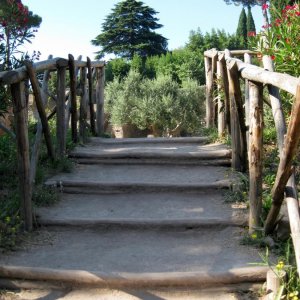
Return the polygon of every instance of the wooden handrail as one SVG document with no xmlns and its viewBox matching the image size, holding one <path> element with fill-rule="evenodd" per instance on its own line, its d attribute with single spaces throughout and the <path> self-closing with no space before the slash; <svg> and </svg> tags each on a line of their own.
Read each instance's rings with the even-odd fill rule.
<svg viewBox="0 0 300 300">
<path fill-rule="evenodd" d="M 27 70 L 25 66 L 24 66 L 17 69 L 9 71 L 5 71 L 0 73 L 0 84 L 11 84 L 19 82 L 27 78 Z M 52 71 L 57 70 L 57 64 L 64 61 L 68 64 L 68 60 L 67 59 L 56 57 L 58 58 L 55 58 L 39 62 L 34 63 L 32 67 L 34 72 L 36 73 L 43 72 L 47 70 L 48 70 Z M 95 61 L 91 62 L 91 67 L 94 68 L 100 68 L 105 66 L 105 62 L 101 61 Z M 74 63 L 75 63 L 75 67 L 87 67 L 87 62 L 83 61 L 79 61 L 75 60 Z"/>
<path fill-rule="evenodd" d="M 16 123 L 16 137 L 18 156 L 20 193 L 21 201 L 21 211 L 23 219 L 24 228 L 29 231 L 33 229 L 32 218 L 32 191 L 35 178 L 41 140 L 43 131 L 49 155 L 52 159 L 60 159 L 64 158 L 66 149 L 66 138 L 69 122 L 70 110 L 72 113 L 72 133 L 73 141 L 77 142 L 78 121 L 77 98 L 78 72 L 79 68 L 81 72 L 81 84 L 80 121 L 80 127 L 81 141 L 84 141 L 88 135 L 87 129 L 92 127 L 92 134 L 96 135 L 96 122 L 98 135 L 103 132 L 104 116 L 104 75 L 105 63 L 101 61 L 96 61 L 92 62 L 88 57 L 86 61 L 82 61 L 80 56 L 76 62 L 71 54 L 68 59 L 62 58 L 53 58 L 32 64 L 31 62 L 25 62 L 24 66 L 17 69 L 3 72 L 0 73 L 0 84 L 6 85 L 11 89 L 12 101 Z M 28 104 L 25 97 L 25 86 L 24 82 L 30 78 L 37 109 L 39 116 L 35 140 L 31 152 L 29 148 L 28 127 Z M 50 132 L 46 110 L 49 94 L 47 89 L 50 72 L 57 72 L 56 92 L 56 96 L 52 98 L 56 104 L 52 115 L 56 114 L 56 153 L 54 152 Z M 41 88 L 36 75 L 44 71 L 43 86 Z M 66 75 L 69 68 L 70 76 L 70 85 L 66 87 Z M 96 89 L 96 104 L 96 114 L 94 111 L 94 89 Z M 88 103 L 90 106 L 90 120 L 88 119 L 87 108 Z M 89 84 L 87 85 L 86 71 L 89 70 Z M 96 78 L 91 74 L 94 70 L 99 76 Z M 69 93 L 71 97 L 65 97 Z"/>
</svg>

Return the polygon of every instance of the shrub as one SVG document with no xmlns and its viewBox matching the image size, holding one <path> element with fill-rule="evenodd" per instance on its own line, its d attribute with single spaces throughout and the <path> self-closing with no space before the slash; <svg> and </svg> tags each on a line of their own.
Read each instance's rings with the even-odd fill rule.
<svg viewBox="0 0 300 300">
<path fill-rule="evenodd" d="M 155 135 L 177 135 L 181 132 L 192 134 L 199 130 L 202 116 L 203 114 L 204 88 L 199 86 L 195 80 L 190 80 L 183 81 L 181 86 L 169 76 L 160 75 L 155 79 L 143 79 L 141 75 L 134 71 L 130 71 L 129 75 L 122 80 L 115 80 L 107 85 L 105 93 L 106 97 L 106 110 L 110 116 L 110 120 L 112 124 L 117 125 L 132 124 L 141 129 L 151 129 Z"/>
</svg>

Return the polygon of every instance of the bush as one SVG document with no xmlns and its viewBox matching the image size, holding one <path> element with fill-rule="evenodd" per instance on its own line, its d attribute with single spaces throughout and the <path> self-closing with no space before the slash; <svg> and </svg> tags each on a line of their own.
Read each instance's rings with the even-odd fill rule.
<svg viewBox="0 0 300 300">
<path fill-rule="evenodd" d="M 135 71 L 130 71 L 129 75 L 122 80 L 116 79 L 107 85 L 105 92 L 106 102 L 106 110 L 109 114 L 111 123 L 117 125 L 131 124 L 136 126 L 141 129 L 151 129 L 155 135 L 177 135 L 181 132 L 192 134 L 199 130 L 203 113 L 203 102 L 205 98 L 205 94 L 204 87 L 200 87 L 195 80 L 189 80 L 183 81 L 181 86 L 169 76 L 160 75 L 155 79 L 143 79 L 141 75 Z"/>
</svg>

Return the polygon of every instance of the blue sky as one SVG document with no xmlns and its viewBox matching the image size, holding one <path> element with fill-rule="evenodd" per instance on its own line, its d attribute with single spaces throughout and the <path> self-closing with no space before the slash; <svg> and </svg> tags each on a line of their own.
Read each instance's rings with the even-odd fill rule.
<svg viewBox="0 0 300 300">
<path fill-rule="evenodd" d="M 101 25 L 106 17 L 114 6 L 120 0 L 87 0 L 83 1 L 65 0 L 23 0 L 23 3 L 28 6 L 30 10 L 42 17 L 43 21 L 39 30 L 32 44 L 25 48 L 29 51 L 38 50 L 42 53 L 41 59 L 46 59 L 49 54 L 66 58 L 69 53 L 73 54 L 76 57 L 81 54 L 85 57 L 88 56 L 93 60 L 97 49 L 89 42 L 101 32 Z M 211 31 L 212 28 L 223 29 L 227 32 L 234 33 L 237 27 L 239 15 L 241 11 L 241 6 L 228 5 L 222 0 L 151 0 L 142 0 L 145 4 L 155 9 L 158 13 L 159 22 L 165 26 L 157 32 L 169 39 L 169 48 L 170 50 L 183 46 L 187 43 L 190 31 L 195 30 L 199 27 L 204 34 L 207 31 Z M 254 7 L 252 11 L 258 31 L 262 25 L 262 16 L 260 7 Z"/>
</svg>

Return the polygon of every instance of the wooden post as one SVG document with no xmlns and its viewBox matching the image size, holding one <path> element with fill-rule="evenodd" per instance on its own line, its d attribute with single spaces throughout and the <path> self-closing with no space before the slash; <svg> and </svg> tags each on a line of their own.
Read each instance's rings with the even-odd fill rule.
<svg viewBox="0 0 300 300">
<path fill-rule="evenodd" d="M 70 53 L 68 57 L 69 59 L 69 63 L 68 61 L 69 66 L 70 82 L 70 87 L 71 115 L 71 123 L 72 141 L 75 143 L 79 142 L 78 141 L 77 128 L 78 117 L 77 119 L 77 103 L 76 98 L 77 100 L 76 89 L 76 83 L 77 83 L 76 79 L 75 68 L 74 58 Z"/>
<path fill-rule="evenodd" d="M 58 60 L 57 65 L 57 92 L 56 115 L 56 127 L 57 149 L 57 154 L 59 158 L 63 158 L 65 154 L 66 146 L 66 138 L 65 115 L 65 92 L 66 82 L 65 84 L 66 78 L 66 68 L 68 64 L 68 60 Z"/>
<path fill-rule="evenodd" d="M 21 207 L 21 212 L 24 223 L 24 229 L 27 231 L 31 231 L 33 227 L 32 212 L 32 186 L 30 182 L 30 163 L 29 148 L 28 129 L 27 116 L 28 108 L 26 104 L 25 93 L 25 88 L 24 83 L 23 81 L 16 83 L 11 85 L 11 90 L 15 120 L 18 154 L 18 163 L 19 183 L 20 187 Z"/>
<path fill-rule="evenodd" d="M 87 71 L 86 67 L 82 67 L 80 70 L 80 85 L 81 89 L 80 106 L 79 126 L 80 139 L 82 143 L 85 143 L 87 140 L 87 103 L 87 92 L 86 88 L 87 78 Z"/>
<path fill-rule="evenodd" d="M 51 138 L 50 131 L 46 114 L 40 89 L 39 84 L 35 75 L 35 73 L 33 69 L 32 63 L 28 61 L 25 61 L 24 64 L 26 66 L 27 70 L 31 83 L 34 94 L 36 105 L 38 111 L 42 126 L 49 157 L 53 160 L 54 158 L 54 152 L 53 150 Z"/>
<path fill-rule="evenodd" d="M 35 141 L 32 147 L 30 163 L 30 180 L 31 184 L 34 184 L 36 175 L 36 171 L 37 167 L 40 148 L 40 146 L 42 138 L 43 127 L 42 126 L 41 120 L 39 120 L 37 124 L 37 130 L 35 136 Z M 50 70 L 45 70 L 43 76 L 43 80 L 42 84 L 41 93 L 43 105 L 46 105 L 48 96 L 48 83 L 50 76 Z M 48 59 L 52 59 L 52 55 L 49 55 Z M 48 117 L 47 120 L 48 122 Z"/>
<path fill-rule="evenodd" d="M 272 232 L 276 224 L 276 222 L 282 203 L 284 195 L 285 187 L 293 171 L 292 166 L 293 159 L 296 153 L 297 149 L 300 139 L 300 85 L 298 85 L 296 94 L 296 98 L 292 109 L 290 121 L 288 127 L 287 134 L 285 140 L 284 147 L 280 159 L 280 163 L 278 168 L 275 182 L 272 191 L 272 197 L 273 199 L 271 209 L 268 215 L 265 225 L 265 231 L 267 235 Z"/>
<path fill-rule="evenodd" d="M 291 231 L 292 239 L 294 247 L 297 266 L 298 275 L 300 275 L 300 221 L 299 206 L 297 188 L 295 180 L 295 176 L 294 171 L 287 183 L 285 190 L 286 196 L 285 201 L 286 199 L 287 208 L 288 212 Z M 277 142 L 279 150 L 281 156 L 283 152 L 284 141 L 286 132 L 286 127 L 279 90 L 276 86 L 268 85 L 269 95 L 270 100 L 277 134 Z M 274 67 L 272 59 L 268 56 L 263 56 L 263 60 L 264 68 L 270 71 L 274 71 Z"/>
<path fill-rule="evenodd" d="M 96 68 L 96 100 L 97 110 L 96 114 L 97 120 L 97 135 L 99 136 L 104 133 L 104 106 L 104 96 L 105 76 L 105 67 L 100 67 L 102 68 Z"/>
<path fill-rule="evenodd" d="M 88 72 L 87 76 L 88 80 L 88 100 L 90 112 L 90 119 L 91 131 L 94 136 L 96 134 L 95 123 L 95 113 L 94 108 L 93 89 L 93 83 L 92 72 L 91 61 L 89 57 L 87 57 L 87 68 Z"/>
<path fill-rule="evenodd" d="M 286 196 L 286 201 L 289 218 L 289 222 L 290 224 L 292 241 L 293 241 L 294 250 L 296 261 L 298 276 L 300 276 L 300 220 L 299 205 L 295 177 L 294 172 L 293 174 L 289 179 L 285 190 Z"/>
<path fill-rule="evenodd" d="M 228 66 L 228 77 L 230 86 L 232 86 L 233 93 L 232 98 L 234 102 L 239 124 L 239 132 L 237 129 L 236 135 L 236 139 L 240 139 L 240 142 L 237 142 L 238 148 L 236 148 L 237 154 L 239 157 L 239 161 L 236 161 L 240 164 L 240 168 L 236 169 L 243 172 L 247 170 L 247 146 L 246 133 L 247 129 L 245 123 L 245 115 L 242 100 L 242 96 L 239 78 L 238 68 L 235 62 L 230 62 Z M 239 133 L 239 137 L 238 136 Z"/>
<path fill-rule="evenodd" d="M 227 128 L 227 129 L 230 134 L 230 104 L 229 89 L 229 85 L 227 71 L 226 63 L 225 58 L 225 54 L 223 53 L 219 55 L 219 62 L 221 65 L 220 72 L 220 76 L 222 81 L 224 96 L 225 96 L 224 103 L 225 121 Z"/>
<path fill-rule="evenodd" d="M 263 88 L 262 84 L 256 83 L 249 80 L 249 100 L 250 104 L 249 111 L 249 175 L 249 200 L 250 204 L 249 223 L 249 232 L 252 233 L 261 226 L 262 197 L 262 175 L 263 143 Z"/>
<path fill-rule="evenodd" d="M 249 80 L 247 79 L 245 79 L 245 123 L 247 132 L 246 135 L 247 141 L 247 145 L 249 145 L 249 110 L 250 106 L 249 99 Z M 251 64 L 251 55 L 247 53 L 245 53 L 244 56 L 244 62 L 248 64 Z"/>
<path fill-rule="evenodd" d="M 225 97 L 222 98 L 222 96 L 224 89 L 222 83 L 222 64 L 219 60 L 217 63 L 217 77 L 218 97 L 218 135 L 219 137 L 223 137 L 225 133 Z"/>
<path fill-rule="evenodd" d="M 205 56 L 205 63 L 206 83 L 206 128 L 210 128 L 214 126 L 214 119 L 213 106 L 214 108 L 213 101 L 213 74 L 212 59 L 208 57 Z"/>
<path fill-rule="evenodd" d="M 280 154 L 282 152 L 283 148 L 284 141 L 284 137 L 286 133 L 286 127 L 285 120 L 283 112 L 282 105 L 280 97 L 279 90 L 276 86 L 268 85 L 269 97 L 272 108 L 272 112 L 276 129 L 277 137 L 277 142 Z M 274 72 L 274 65 L 272 60 L 270 56 L 263 56 L 263 64 L 265 69 Z"/>
</svg>

